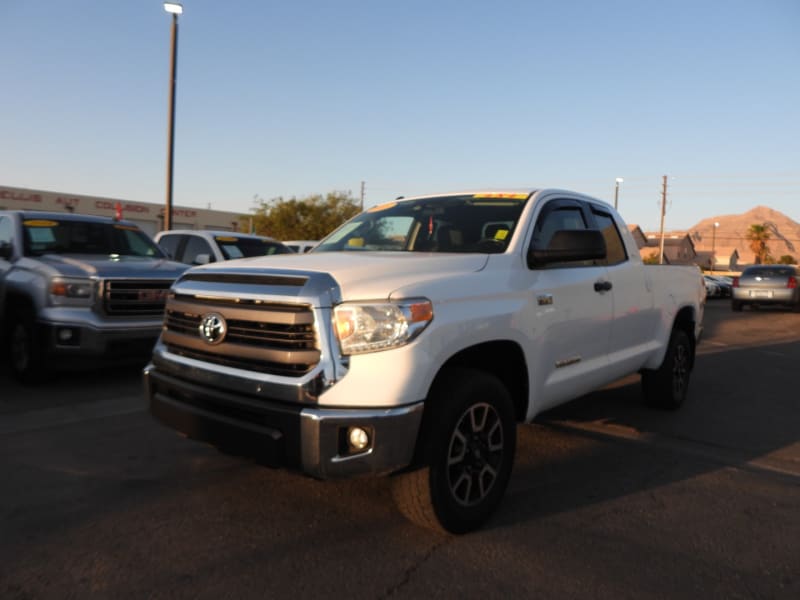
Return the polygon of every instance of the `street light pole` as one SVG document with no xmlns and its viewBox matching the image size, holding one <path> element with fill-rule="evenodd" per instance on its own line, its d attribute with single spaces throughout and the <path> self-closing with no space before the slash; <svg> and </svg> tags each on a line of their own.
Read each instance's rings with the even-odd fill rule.
<svg viewBox="0 0 800 600">
<path fill-rule="evenodd" d="M 618 201 L 620 184 L 624 181 L 624 179 L 620 177 L 615 178 L 615 184 L 614 207 L 616 211 L 618 208 Z"/>
<path fill-rule="evenodd" d="M 174 144 L 175 102 L 177 66 L 178 20 L 178 15 L 182 13 L 183 9 L 181 4 L 169 2 L 164 2 L 165 11 L 172 14 L 171 43 L 170 95 L 169 100 L 167 164 L 167 180 L 166 201 L 163 230 L 172 230 L 173 186 Z"/>
<path fill-rule="evenodd" d="M 712 234 L 712 248 L 711 267 L 711 271 L 713 274 L 716 260 L 715 249 L 715 245 L 716 231 L 719 226 L 719 222 L 715 222 L 713 225 Z"/>
</svg>

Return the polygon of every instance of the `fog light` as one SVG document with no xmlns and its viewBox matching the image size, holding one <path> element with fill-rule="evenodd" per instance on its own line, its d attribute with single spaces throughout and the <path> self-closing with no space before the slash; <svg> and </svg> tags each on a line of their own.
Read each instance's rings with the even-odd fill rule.
<svg viewBox="0 0 800 600">
<path fill-rule="evenodd" d="M 350 427 L 348 430 L 348 441 L 350 446 L 353 450 L 360 451 L 364 450 L 369 446 L 370 440 L 367 431 L 359 427 Z"/>
<path fill-rule="evenodd" d="M 80 331 L 78 328 L 70 327 L 60 327 L 55 330 L 56 344 L 64 346 L 78 346 L 80 343 Z"/>
</svg>

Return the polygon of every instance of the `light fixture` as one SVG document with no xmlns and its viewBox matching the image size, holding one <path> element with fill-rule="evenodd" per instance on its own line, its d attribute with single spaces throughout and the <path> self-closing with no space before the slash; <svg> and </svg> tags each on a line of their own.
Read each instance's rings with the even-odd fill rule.
<svg viewBox="0 0 800 600">
<path fill-rule="evenodd" d="M 716 231 L 719 226 L 719 222 L 714 222 L 712 232 L 712 246 L 711 267 L 711 271 L 713 274 L 716 261 L 715 241 L 716 239 Z"/>
<path fill-rule="evenodd" d="M 360 427 L 350 427 L 348 431 L 348 442 L 351 448 L 355 451 L 362 451 L 367 448 L 370 442 L 370 438 L 368 432 L 364 429 Z"/>
<path fill-rule="evenodd" d="M 615 180 L 615 184 L 614 207 L 616 211 L 618 207 L 619 188 L 620 184 L 625 180 L 621 177 L 617 177 Z"/>
<path fill-rule="evenodd" d="M 182 14 L 183 8 L 181 4 L 177 3 L 169 2 L 164 2 L 164 8 L 166 12 L 174 14 Z"/>
</svg>

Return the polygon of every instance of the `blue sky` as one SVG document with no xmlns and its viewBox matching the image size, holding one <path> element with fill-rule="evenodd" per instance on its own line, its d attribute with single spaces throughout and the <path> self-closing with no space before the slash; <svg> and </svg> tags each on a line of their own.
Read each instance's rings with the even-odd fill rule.
<svg viewBox="0 0 800 600">
<path fill-rule="evenodd" d="M 661 175 L 669 175 L 667 229 L 686 228 L 707 217 L 744 212 L 761 203 L 800 221 L 800 0 L 668 0 L 436 1 L 295 0 L 291 2 L 185 0 L 179 35 L 174 204 L 248 212 L 257 198 L 289 197 L 343 190 L 357 195 L 364 180 L 367 206 L 402 195 L 488 187 L 557 187 L 578 190 L 613 202 L 615 177 L 624 177 L 619 200 L 622 217 L 649 230 L 659 227 Z M 170 18 L 157 0 L 0 0 L 0 136 L 0 184 L 159 203 L 165 198 Z"/>
</svg>

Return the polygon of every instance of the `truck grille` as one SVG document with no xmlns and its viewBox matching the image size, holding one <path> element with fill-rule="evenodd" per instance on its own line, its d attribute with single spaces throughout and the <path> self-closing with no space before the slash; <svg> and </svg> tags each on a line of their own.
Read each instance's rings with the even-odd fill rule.
<svg viewBox="0 0 800 600">
<path fill-rule="evenodd" d="M 167 295 L 172 282 L 171 280 L 109 280 L 105 282 L 103 293 L 103 307 L 106 314 L 117 316 L 148 316 L 159 315 L 163 313 Z"/>
<path fill-rule="evenodd" d="M 310 306 L 287 304 L 227 301 L 218 299 L 203 299 L 186 296 L 176 296 L 167 302 L 162 340 L 171 353 L 225 366 L 263 373 L 287 376 L 299 376 L 310 371 L 318 364 L 320 357 L 314 324 L 314 315 Z M 210 340 L 202 333 L 204 320 L 210 317 L 225 324 L 219 339 Z"/>
</svg>

